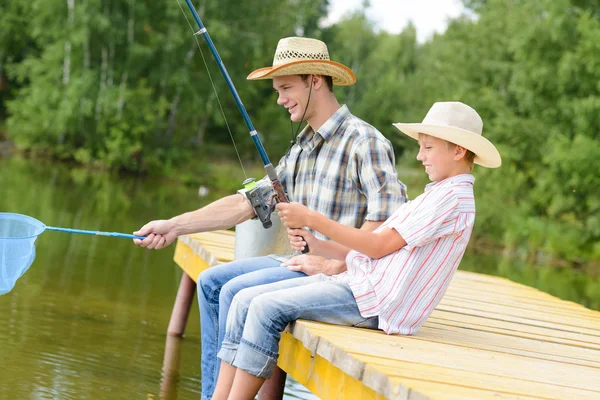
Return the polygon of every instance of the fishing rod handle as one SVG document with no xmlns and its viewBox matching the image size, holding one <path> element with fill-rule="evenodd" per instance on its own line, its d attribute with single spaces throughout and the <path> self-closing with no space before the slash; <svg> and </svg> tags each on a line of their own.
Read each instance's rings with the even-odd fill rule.
<svg viewBox="0 0 600 400">
<path fill-rule="evenodd" d="M 288 203 L 289 203 L 289 200 L 279 180 L 275 180 L 277 181 L 272 181 L 273 188 L 275 191 L 277 195 L 279 202 Z M 308 253 L 310 251 L 307 243 L 301 253 L 304 254 Z M 304 238 L 301 235 L 300 237 L 306 242 Z"/>
</svg>

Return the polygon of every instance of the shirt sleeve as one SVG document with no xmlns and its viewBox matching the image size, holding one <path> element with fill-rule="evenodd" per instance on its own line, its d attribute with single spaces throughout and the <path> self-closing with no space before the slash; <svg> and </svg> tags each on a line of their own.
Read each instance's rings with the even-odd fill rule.
<svg viewBox="0 0 600 400">
<path fill-rule="evenodd" d="M 350 160 L 355 182 L 359 192 L 367 198 L 367 208 L 366 221 L 383 221 L 390 217 L 397 208 L 406 202 L 406 186 L 399 181 L 395 167 L 395 160 L 392 146 L 388 141 L 377 138 L 370 138 L 359 143 Z"/>
<path fill-rule="evenodd" d="M 395 218 L 389 223 L 388 227 L 395 229 L 402 237 L 406 242 L 408 247 L 418 247 L 423 246 L 434 240 L 452 234 L 456 228 L 456 223 L 458 216 L 458 200 L 456 194 L 450 189 L 436 191 L 434 188 L 431 192 L 427 192 L 419 196 L 413 200 L 414 206 L 412 209 L 400 218 Z"/>
</svg>

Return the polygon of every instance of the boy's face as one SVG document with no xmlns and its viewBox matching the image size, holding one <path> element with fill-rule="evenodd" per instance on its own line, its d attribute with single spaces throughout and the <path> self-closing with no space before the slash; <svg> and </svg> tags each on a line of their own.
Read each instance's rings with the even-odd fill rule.
<svg viewBox="0 0 600 400">
<path fill-rule="evenodd" d="M 305 82 L 300 76 L 296 75 L 286 76 L 273 77 L 273 87 L 278 94 L 277 103 L 285 107 L 290 112 L 290 119 L 294 122 L 301 122 L 305 109 L 308 98 L 309 88 L 307 84 L 310 80 Z M 305 119 L 309 119 L 310 110 L 311 106 L 306 112 Z"/>
<path fill-rule="evenodd" d="M 420 134 L 418 141 L 420 148 L 416 158 L 423 163 L 425 170 L 431 181 L 441 181 L 455 174 L 457 162 L 456 156 L 456 146 L 444 140 L 424 134 Z"/>
</svg>

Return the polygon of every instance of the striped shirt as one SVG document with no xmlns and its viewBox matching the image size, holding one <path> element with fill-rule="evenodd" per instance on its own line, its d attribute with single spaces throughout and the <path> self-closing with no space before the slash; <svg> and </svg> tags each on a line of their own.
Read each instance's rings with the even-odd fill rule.
<svg viewBox="0 0 600 400">
<path fill-rule="evenodd" d="M 406 186 L 398 179 L 392 145 L 377 129 L 351 114 L 348 108 L 344 104 L 315 132 L 309 125 L 297 136 L 297 142 L 281 160 L 276 169 L 280 180 L 291 201 L 298 202 L 340 223 L 359 228 L 366 221 L 384 221 L 399 207 L 406 202 Z M 269 178 L 265 177 L 256 183 L 261 187 L 265 202 L 273 192 Z M 324 235 L 314 231 L 315 236 L 321 239 L 327 239 Z"/>
<path fill-rule="evenodd" d="M 380 259 L 373 259 L 353 250 L 346 256 L 347 271 L 332 278 L 347 282 L 351 288 L 362 316 L 366 317 L 379 316 L 379 328 L 388 333 L 412 334 L 418 330 L 441 300 L 463 256 L 472 231 L 475 217 L 475 204 L 473 190 L 474 177 L 470 174 L 463 174 L 428 184 L 423 194 L 403 205 L 383 224 L 375 232 L 388 228 L 395 229 L 408 245 Z"/>
</svg>

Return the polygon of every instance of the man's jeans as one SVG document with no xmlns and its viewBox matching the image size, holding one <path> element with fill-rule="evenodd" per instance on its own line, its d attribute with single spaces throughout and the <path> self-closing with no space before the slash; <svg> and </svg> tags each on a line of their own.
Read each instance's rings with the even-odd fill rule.
<svg viewBox="0 0 600 400">
<path fill-rule="evenodd" d="M 216 357 L 217 353 L 221 346 L 225 332 L 225 325 L 233 297 L 242 289 L 293 278 L 306 277 L 303 272 L 290 271 L 286 268 L 281 266 L 281 262 L 269 257 L 257 257 L 236 261 L 207 269 L 198 276 L 197 283 L 199 308 L 200 312 L 202 359 L 201 365 L 202 381 L 202 399 L 211 398 L 214 392 L 220 364 Z"/>
<path fill-rule="evenodd" d="M 329 280 L 323 274 L 243 289 L 234 297 L 227 320 L 225 337 L 218 356 L 222 360 L 255 376 L 266 379 L 270 377 L 277 361 L 278 356 L 280 333 L 284 330 L 288 323 L 297 319 L 305 319 L 340 325 L 361 327 L 374 329 L 378 327 L 378 317 L 365 318 L 361 316 L 351 289 L 346 283 Z"/>
</svg>

